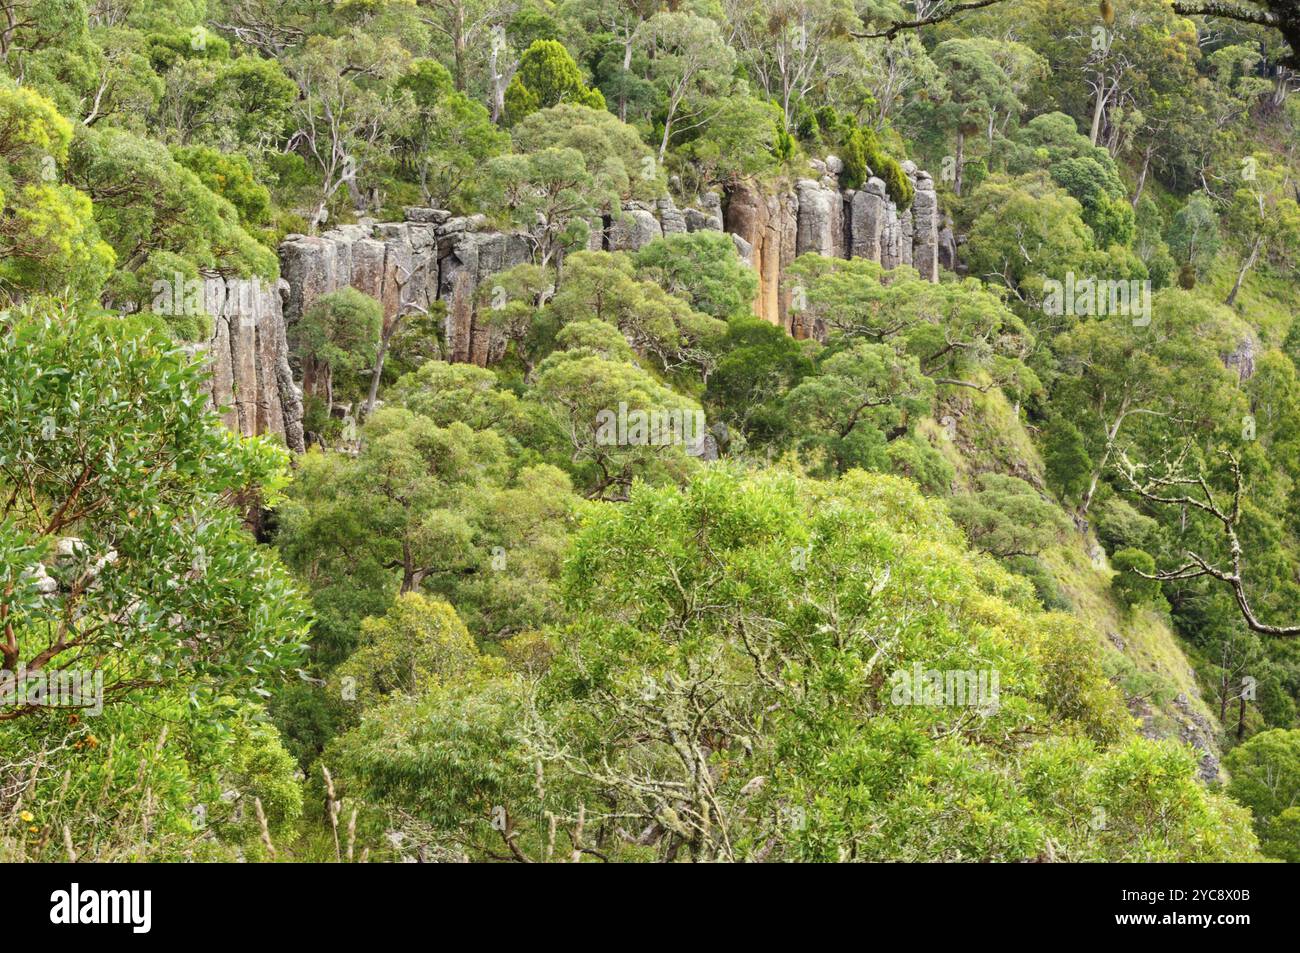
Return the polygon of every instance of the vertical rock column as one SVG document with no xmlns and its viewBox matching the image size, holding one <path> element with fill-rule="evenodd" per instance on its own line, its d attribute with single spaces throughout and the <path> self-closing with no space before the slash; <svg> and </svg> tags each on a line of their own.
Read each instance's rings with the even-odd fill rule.
<svg viewBox="0 0 1300 953">
<path fill-rule="evenodd" d="M 446 224 L 439 241 L 436 296 L 446 303 L 445 338 L 448 361 L 473 363 L 484 366 L 499 357 L 505 341 L 477 306 L 478 289 L 492 275 L 532 260 L 532 248 L 526 236 L 492 231 L 473 231 L 463 225 L 461 220 L 452 219 Z"/>
<path fill-rule="evenodd" d="M 901 262 L 901 225 L 896 206 L 891 202 L 887 202 L 885 208 L 885 222 L 882 230 L 880 262 L 885 269 L 891 270 L 897 267 Z"/>
<path fill-rule="evenodd" d="M 922 171 L 917 173 L 916 191 L 912 208 L 914 221 L 913 264 L 923 279 L 933 282 L 938 282 L 938 242 L 939 220 L 938 204 L 933 182 L 929 173 Z"/>
<path fill-rule="evenodd" d="M 852 205 L 851 238 L 850 256 L 880 262 L 882 258 L 882 242 L 889 204 L 883 180 L 872 176 L 863 187 L 854 194 Z"/>
<path fill-rule="evenodd" d="M 796 256 L 808 253 L 814 253 L 829 257 L 837 257 L 837 245 L 842 244 L 842 237 L 837 242 L 837 235 L 842 236 L 842 225 L 840 221 L 842 202 L 838 193 L 811 179 L 801 179 L 796 184 L 798 204 L 796 243 Z"/>
<path fill-rule="evenodd" d="M 827 175 L 821 182 L 806 179 L 798 181 L 796 188 L 798 200 L 795 256 L 812 253 L 831 258 L 847 258 L 849 253 L 844 218 L 845 203 L 831 176 Z M 791 311 L 787 326 L 793 336 L 800 339 L 822 336 L 823 329 L 812 326 L 807 315 Z M 782 272 L 789 263 L 783 261 Z"/>
<path fill-rule="evenodd" d="M 260 280 L 216 277 L 205 280 L 204 304 L 213 321 L 213 334 L 207 348 L 212 371 L 212 401 L 215 408 L 224 408 L 223 421 L 231 430 L 245 435 L 272 434 L 282 439 L 291 450 L 304 450 L 302 401 L 290 371 L 281 290 L 289 289 L 286 283 L 271 284 Z"/>
<path fill-rule="evenodd" d="M 777 298 L 767 280 L 764 264 L 764 251 L 769 235 L 769 209 L 766 196 L 751 184 L 743 181 L 729 191 L 723 228 L 736 239 L 739 252 L 758 273 L 758 289 L 753 308 L 755 314 L 771 323 L 779 324 Z"/>
<path fill-rule="evenodd" d="M 914 261 L 915 221 L 913 207 L 909 205 L 907 209 L 899 214 L 900 235 L 899 264 L 913 267 Z M 913 187 L 913 193 L 917 182 L 917 167 L 911 160 L 907 160 L 902 163 L 902 168 Z"/>
</svg>

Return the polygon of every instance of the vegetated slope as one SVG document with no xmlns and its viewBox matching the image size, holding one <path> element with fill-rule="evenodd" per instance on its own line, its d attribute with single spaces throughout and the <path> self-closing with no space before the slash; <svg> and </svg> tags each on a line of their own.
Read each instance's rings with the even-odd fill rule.
<svg viewBox="0 0 1300 953">
<path fill-rule="evenodd" d="M 912 29 L 903 6 L 816 0 L 726 0 L 716 3 L 157 0 L 0 3 L 0 228 L 0 585 L 5 669 L 93 666 L 111 676 L 102 719 L 32 703 L 0 718 L 0 853 L 20 859 L 1210 860 L 1300 856 L 1300 816 L 1289 806 L 1300 738 L 1300 332 L 1295 312 L 1300 236 L 1300 85 L 1283 31 L 1221 17 L 1182 16 L 1164 0 L 1093 5 L 1004 0 Z M 349 274 L 298 309 L 270 289 L 287 235 Z M 656 441 L 614 425 L 625 413 L 709 422 L 704 441 Z M 429 280 L 389 242 L 412 206 L 440 294 L 402 294 Z M 201 299 L 205 278 L 228 294 L 260 287 L 247 314 Z M 195 354 L 208 341 L 221 382 L 206 390 Z M 1217 743 L 1234 775 L 1225 793 L 1211 784 Z M 1099 283 L 1139 294 L 1099 309 Z M 206 395 L 237 403 L 220 429 Z M 349 250 L 320 237 L 342 224 Z M 261 510 L 249 533 L 235 508 Z"/>
<path fill-rule="evenodd" d="M 1121 690 L 1141 732 L 1149 737 L 1174 738 L 1193 746 L 1198 752 L 1202 780 L 1220 781 L 1220 724 L 1203 698 L 1194 668 L 1165 612 L 1122 604 L 1110 586 L 1116 574 L 1090 527 L 1081 528 L 1072 518 L 1065 529 L 1035 556 L 1046 575 L 1039 592 L 1049 604 L 1069 612 L 1088 635 L 1110 680 Z M 1038 489 L 1054 506 L 1058 505 L 1044 486 L 1042 459 L 1034 440 L 1002 392 L 950 388 L 937 413 L 944 424 L 932 421 L 926 429 L 928 437 L 954 466 L 958 489 L 969 491 L 983 472 L 999 472 L 1022 478 Z"/>
</svg>

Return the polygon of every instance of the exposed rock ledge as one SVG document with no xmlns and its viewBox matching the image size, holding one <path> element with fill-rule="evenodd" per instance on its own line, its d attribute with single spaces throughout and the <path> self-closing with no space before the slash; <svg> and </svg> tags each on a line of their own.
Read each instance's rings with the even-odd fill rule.
<svg viewBox="0 0 1300 953">
<path fill-rule="evenodd" d="M 215 317 L 211 345 L 214 404 L 229 408 L 225 423 L 240 432 L 278 434 L 293 450 L 303 449 L 302 394 L 314 392 L 310 378 L 296 388 L 292 374 L 302 370 L 291 362 L 297 320 L 317 297 L 350 285 L 381 302 L 386 328 L 401 314 L 430 310 L 435 301 L 445 302 L 444 354 L 449 361 L 489 365 L 502 357 L 507 341 L 475 312 L 476 291 L 490 275 L 532 260 L 532 244 L 526 235 L 492 230 L 482 215 L 457 217 L 442 209 L 408 208 L 405 222 L 346 225 L 317 236 L 289 235 L 280 248 L 282 280 L 276 287 L 249 291 L 245 282 L 209 279 L 209 310 Z M 592 223 L 589 249 L 630 252 L 665 234 L 721 229 L 731 234 L 739 255 L 758 272 L 759 290 L 753 307 L 757 315 L 802 338 L 813 333 L 790 308 L 790 290 L 781 283 L 785 267 L 807 251 L 840 258 L 864 257 L 890 268 L 910 264 L 927 280 L 938 281 L 941 220 L 932 178 L 909 162 L 902 166 L 917 190 L 911 208 L 899 213 L 879 178 L 871 177 L 861 190 L 838 190 L 833 174 L 798 181 L 771 193 L 742 182 L 724 196 L 705 194 L 697 207 L 678 209 L 669 197 L 651 204 L 628 203 L 620 215 Z M 819 172 L 833 163 L 813 163 Z"/>
</svg>

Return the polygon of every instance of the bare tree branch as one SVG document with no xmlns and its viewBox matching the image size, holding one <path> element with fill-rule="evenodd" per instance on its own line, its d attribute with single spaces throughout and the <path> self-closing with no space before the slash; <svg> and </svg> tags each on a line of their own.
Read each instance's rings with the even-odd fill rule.
<svg viewBox="0 0 1300 953">
<path fill-rule="evenodd" d="M 1148 475 L 1139 482 L 1138 471 L 1145 468 L 1132 463 L 1123 454 L 1119 469 L 1132 491 L 1152 503 L 1194 508 L 1207 514 L 1220 524 L 1228 544 L 1231 568 L 1226 570 L 1194 552 L 1186 551 L 1187 563 L 1177 569 L 1147 573 L 1134 569 L 1143 578 L 1164 581 L 1210 577 L 1230 586 L 1246 627 L 1258 633 L 1280 637 L 1300 635 L 1300 625 L 1279 626 L 1261 622 L 1251 606 L 1243 579 L 1244 554 L 1238 533 L 1244 484 L 1239 462 L 1230 452 L 1223 451 L 1233 476 L 1233 489 L 1229 503 L 1221 502 L 1215 495 L 1202 470 L 1191 476 L 1183 467 L 1187 454 L 1186 448 L 1162 476 Z"/>
<path fill-rule="evenodd" d="M 949 7 L 939 9 L 937 12 L 909 21 L 895 21 L 884 30 L 869 32 L 856 32 L 852 34 L 855 38 L 866 39 L 891 39 L 904 30 L 916 29 L 946 21 L 957 14 L 994 5 L 1003 0 L 969 0 L 969 2 L 961 2 Z"/>
</svg>

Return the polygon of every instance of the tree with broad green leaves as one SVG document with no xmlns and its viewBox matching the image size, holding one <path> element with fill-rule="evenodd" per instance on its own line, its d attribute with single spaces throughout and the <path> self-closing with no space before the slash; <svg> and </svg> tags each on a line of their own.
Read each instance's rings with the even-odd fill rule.
<svg viewBox="0 0 1300 953">
<path fill-rule="evenodd" d="M 583 154 L 573 148 L 547 148 L 536 152 L 501 156 L 489 161 L 487 168 L 487 195 L 492 205 L 508 214 L 514 223 L 525 228 L 536 249 L 536 260 L 545 268 L 566 249 L 585 243 L 589 228 L 588 219 L 599 212 L 602 198 L 608 200 L 613 197 L 597 189 L 593 176 L 587 170 Z"/>
<path fill-rule="evenodd" d="M 294 131 L 289 144 L 320 175 L 316 203 L 309 220 L 313 230 L 327 222 L 332 204 L 340 190 L 346 189 L 355 208 L 365 208 L 365 194 L 357 178 L 371 166 L 383 163 L 385 140 L 394 133 L 399 111 L 393 92 L 382 81 L 400 77 L 407 56 L 389 37 L 353 34 L 343 37 L 313 36 L 286 64 L 286 71 L 298 86 L 300 95 L 293 112 Z M 382 82 L 367 81 L 372 77 Z"/>
<path fill-rule="evenodd" d="M 487 664 L 416 697 L 397 696 L 371 710 L 325 753 L 344 786 L 375 804 L 430 856 L 572 861 L 997 860 L 1247 859 L 1256 851 L 1245 811 L 1195 782 L 1195 761 L 1183 746 L 1137 738 L 1119 695 L 1072 618 L 1037 611 L 1024 583 L 965 550 L 959 531 L 906 481 L 856 472 L 825 483 L 788 473 L 716 467 L 701 471 L 683 488 L 639 485 L 624 506 L 602 507 L 582 529 L 565 575 L 565 600 L 573 622 L 530 641 L 536 652 L 507 654 L 505 667 Z M 923 695 L 928 671 L 998 672 L 997 702 L 911 704 L 912 678 Z M 1008 749 L 1003 739 L 1029 733 L 1033 738 Z"/>
<path fill-rule="evenodd" d="M 348 287 L 320 296 L 307 308 L 296 330 L 299 351 L 304 362 L 304 393 L 323 399 L 327 408 L 335 404 L 335 378 L 355 375 L 372 365 L 375 359 L 383 321 L 382 309 L 378 301 L 353 288 Z M 353 397 L 361 394 L 359 379 L 340 389 Z"/>
<path fill-rule="evenodd" d="M 332 672 L 330 694 L 356 704 L 362 709 L 371 707 L 394 693 L 419 695 L 441 680 L 457 678 L 477 664 L 478 650 L 469 632 L 452 607 L 446 602 L 427 598 L 417 591 L 400 594 L 383 616 L 367 618 L 361 621 L 359 649 Z M 344 679 L 350 680 L 349 697 L 343 698 Z"/>
<path fill-rule="evenodd" d="M 1266 855 L 1293 863 L 1300 861 L 1300 731 L 1274 729 L 1256 735 L 1228 753 L 1224 763 L 1232 777 L 1228 790 L 1233 797 L 1252 810 L 1262 850 Z"/>
<path fill-rule="evenodd" d="M 263 694 L 300 659 L 307 626 L 305 603 L 278 562 L 242 528 L 239 507 L 274 502 L 287 481 L 285 452 L 262 438 L 241 438 L 223 429 L 210 406 L 202 369 L 158 332 L 144 332 L 127 320 L 94 318 L 46 301 L 34 301 L 0 319 L 0 379 L 5 382 L 0 401 L 0 608 L 6 640 L 1 649 L 7 698 L 20 665 L 30 674 L 96 670 L 102 674 L 105 701 L 113 705 L 137 692 L 177 687 L 194 692 Z M 0 712 L 0 721 L 30 714 L 33 708 L 18 705 Z"/>
<path fill-rule="evenodd" d="M 71 149 L 68 180 L 93 200 L 97 226 L 116 254 L 117 270 L 104 292 L 108 302 L 124 310 L 142 310 L 155 298 L 154 281 L 175 279 L 162 268 L 180 259 L 191 269 L 272 281 L 279 275 L 277 255 L 246 230 L 235 205 L 203 184 L 202 177 L 181 163 L 161 143 L 112 127 L 83 127 L 79 129 Z M 246 203 L 251 196 L 236 197 Z"/>
<path fill-rule="evenodd" d="M 531 398 L 547 410 L 560 443 L 568 450 L 579 490 L 590 499 L 625 499 L 637 479 L 670 482 L 682 479 L 695 464 L 688 454 L 692 442 L 705 435 L 697 425 L 702 413 L 697 402 L 668 388 L 634 363 L 606 359 L 589 350 L 557 351 L 539 365 Z M 657 419 L 669 424 L 653 434 L 648 422 Z M 628 423 L 619 423 L 620 414 Z M 641 430 L 634 430 L 640 420 Z"/>
<path fill-rule="evenodd" d="M 1195 275 L 1204 274 L 1214 261 L 1222 244 L 1219 215 L 1210 199 L 1202 193 L 1191 195 L 1174 216 L 1169 228 L 1168 239 L 1171 253 L 1179 264 L 1192 270 Z"/>
<path fill-rule="evenodd" d="M 719 358 L 705 395 L 705 401 L 714 417 L 730 429 L 734 441 L 739 438 L 749 444 L 760 446 L 779 440 L 788 433 L 789 422 L 781 402 L 783 395 L 815 370 L 812 351 L 819 347 L 814 341 L 796 341 L 781 328 L 755 317 L 731 318 L 726 336 L 718 343 Z"/>
<path fill-rule="evenodd" d="M 984 473 L 979 478 L 976 492 L 955 495 L 948 504 L 955 522 L 964 529 L 973 547 L 1000 558 L 1037 555 L 1044 549 L 1064 537 L 1070 523 L 1056 506 L 1041 496 L 1031 485 L 1016 477 L 994 473 Z"/>
<path fill-rule="evenodd" d="M 858 341 L 844 350 L 828 352 L 813 375 L 807 377 L 784 396 L 783 404 L 792 437 L 807 461 L 820 472 L 841 473 L 852 468 L 880 470 L 888 469 L 887 443 L 906 435 L 917 420 L 931 410 L 935 385 L 921 373 L 915 357 L 902 355 L 887 345 Z"/>
<path fill-rule="evenodd" d="M 848 0 L 742 0 L 725 0 L 724 9 L 732 29 L 731 43 L 739 49 L 741 61 L 767 98 L 780 108 L 783 120 L 782 131 L 790 130 L 799 104 L 813 89 L 831 79 L 849 74 L 854 67 L 849 32 L 860 25 L 858 14 Z"/>
<path fill-rule="evenodd" d="M 407 73 L 398 80 L 396 89 L 411 100 L 398 141 L 404 163 L 418 178 L 425 203 L 430 206 L 468 212 L 480 189 L 475 173 L 484 162 L 508 149 L 509 137 L 492 123 L 486 109 L 453 86 L 450 74 L 437 60 L 417 59 L 412 62 Z"/>
<path fill-rule="evenodd" d="M 659 163 L 664 162 L 677 123 L 690 129 L 707 124 L 710 114 L 717 109 L 718 101 L 728 93 L 736 55 L 725 42 L 718 24 L 713 20 L 686 12 L 663 11 L 652 16 L 639 26 L 636 38 L 650 49 L 649 67 L 650 79 L 660 89 L 663 100 L 663 130 L 657 154 Z"/>
<path fill-rule="evenodd" d="M 1016 394 L 1034 391 L 1039 385 L 1023 362 L 1033 339 L 1023 321 L 1008 308 L 998 292 L 973 280 L 936 284 L 923 280 L 909 267 L 886 272 L 879 264 L 866 259 L 838 260 L 810 254 L 799 257 L 785 272 L 797 313 L 816 331 L 823 331 L 834 340 L 860 340 L 887 345 L 916 359 L 921 372 L 938 384 L 986 390 L 999 385 Z"/>
<path fill-rule="evenodd" d="M 1294 181 L 1267 166 L 1256 156 L 1248 160 L 1253 177 L 1235 189 L 1226 214 L 1242 261 L 1225 303 L 1230 306 L 1234 304 L 1247 274 L 1262 259 L 1271 259 L 1285 266 L 1293 266 L 1300 251 L 1300 207 L 1295 196 Z"/>
<path fill-rule="evenodd" d="M 652 151 L 643 141 L 637 130 L 605 110 L 570 104 L 563 104 L 531 114 L 511 129 L 518 152 L 530 153 L 549 148 L 574 149 L 582 154 L 585 167 L 599 190 L 597 204 L 604 213 L 611 214 L 616 210 L 612 200 L 624 201 L 630 199 L 651 201 L 665 195 L 665 176 Z"/>
<path fill-rule="evenodd" d="M 1007 122 L 1014 122 L 1024 108 L 1021 97 L 1035 78 L 1045 72 L 1046 64 L 1040 55 L 1022 44 L 979 38 L 945 40 L 932 50 L 931 58 L 946 80 L 947 97 L 936 105 L 936 111 L 954 139 L 954 193 L 960 197 L 963 193 L 964 173 L 970 157 L 969 143 L 984 140 L 986 152 L 1003 131 Z"/>
<path fill-rule="evenodd" d="M 668 292 L 663 283 L 637 276 L 633 258 L 623 253 L 581 251 L 566 258 L 563 281 L 546 308 L 562 326 L 577 320 L 593 319 L 606 322 L 617 328 L 635 350 L 656 362 L 665 374 L 688 369 L 699 370 L 705 385 L 716 360 L 716 346 L 726 329 L 722 321 L 694 309 L 682 299 Z"/>
<path fill-rule="evenodd" d="M 1058 407 L 1084 436 L 1086 453 L 1093 463 L 1077 512 L 1086 516 L 1102 479 L 1119 460 L 1124 449 L 1160 434 L 1175 435 L 1206 421 L 1232 419 L 1239 397 L 1229 386 L 1232 376 L 1225 370 L 1219 354 L 1231 351 L 1230 341 L 1239 328 L 1223 308 L 1169 288 L 1156 296 L 1148 325 L 1127 314 L 1083 319 L 1070 331 L 1057 338 L 1053 346 L 1064 372 L 1053 395 Z"/>
<path fill-rule="evenodd" d="M 634 254 L 633 259 L 639 276 L 653 281 L 669 293 L 690 303 L 695 309 L 720 320 L 749 313 L 758 287 L 757 277 L 737 255 L 733 241 L 725 233 L 706 231 L 668 235 L 650 242 Z"/>
</svg>

